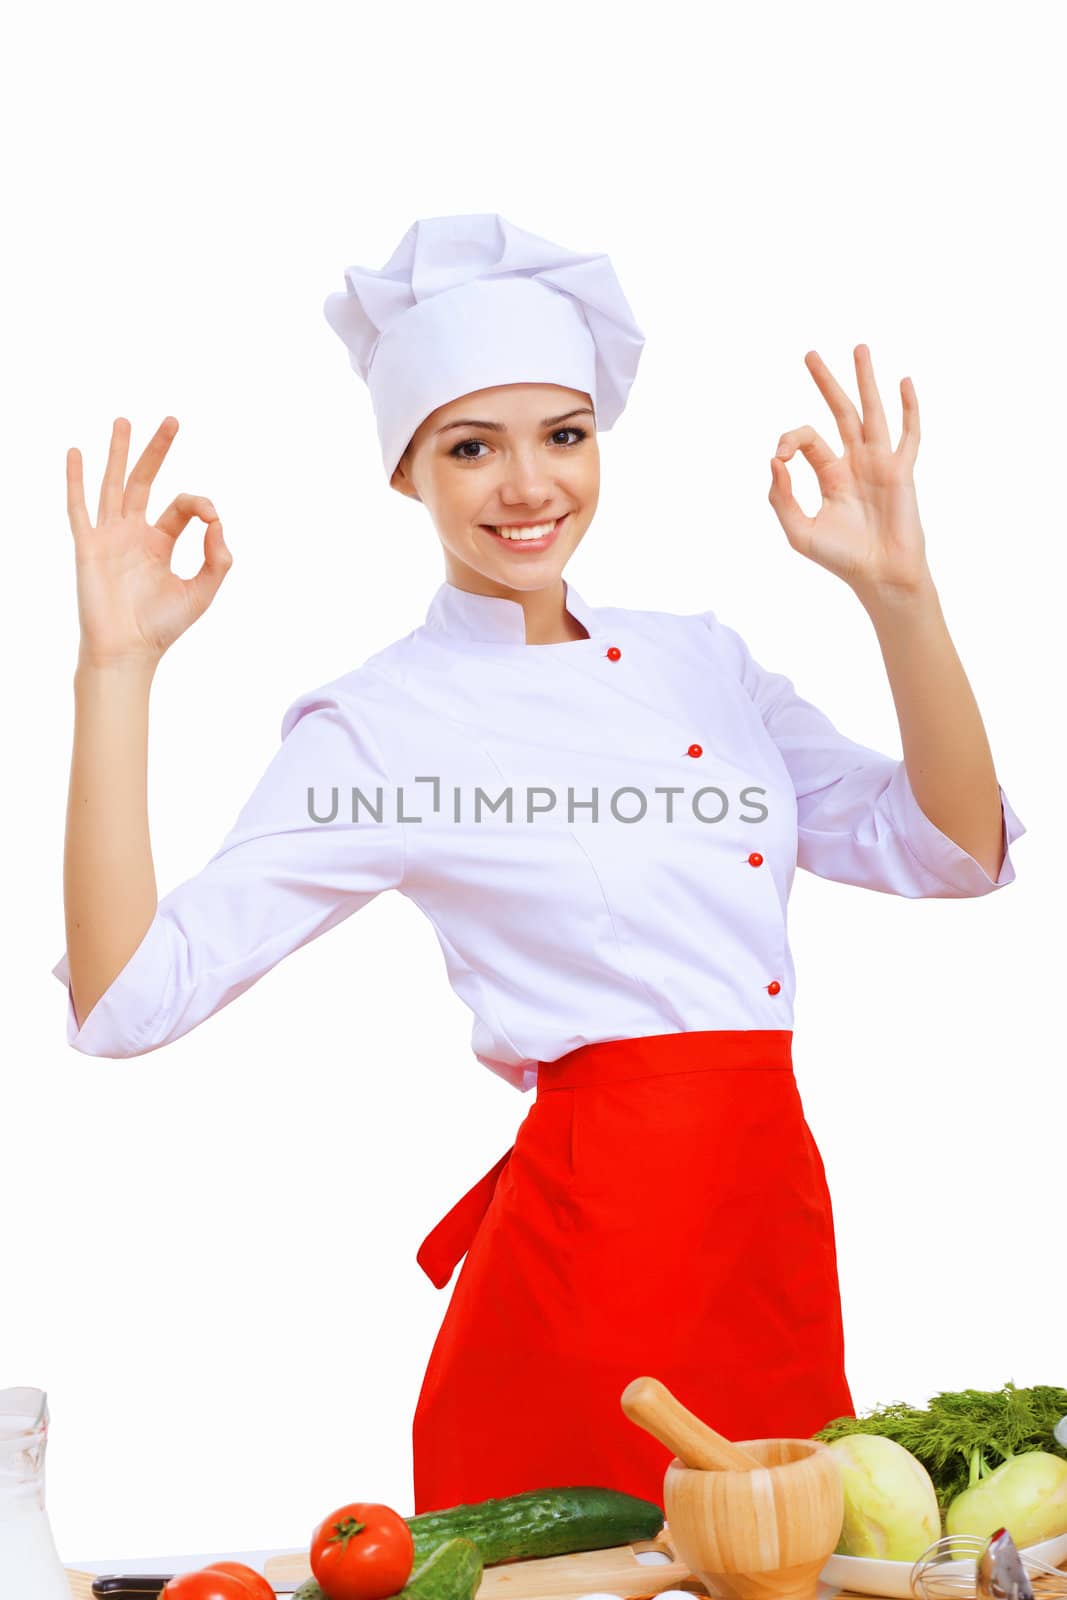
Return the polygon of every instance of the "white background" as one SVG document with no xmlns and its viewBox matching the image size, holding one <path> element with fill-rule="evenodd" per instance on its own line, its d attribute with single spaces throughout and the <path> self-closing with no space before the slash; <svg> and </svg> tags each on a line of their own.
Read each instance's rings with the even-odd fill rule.
<svg viewBox="0 0 1067 1600">
<path fill-rule="evenodd" d="M 923 426 L 916 478 L 930 565 L 1008 795 L 1027 827 L 1010 888 L 974 901 L 902 900 L 797 874 L 789 925 L 799 978 L 795 1070 L 834 1194 L 850 1378 L 858 1409 L 953 1388 L 1065 1381 L 1062 785 L 1064 369 L 1061 74 L 1054 10 L 1042 6 L 602 4 L 207 6 L 21 7 L 8 36 L 0 114 L 4 145 L 3 444 L 8 568 L 2 636 L 8 749 L 0 1384 L 39 1384 L 50 1394 L 49 1511 L 63 1558 L 301 1544 L 338 1503 L 368 1497 L 411 1513 L 410 1420 L 445 1302 L 413 1260 L 428 1227 L 509 1145 L 531 1102 L 477 1064 L 431 928 L 409 901 L 386 894 L 172 1047 L 130 1061 L 85 1058 L 64 1043 L 65 993 L 49 971 L 64 949 L 62 857 L 78 631 L 63 461 L 79 445 L 93 514 L 114 416 L 132 420 L 131 464 L 165 414 L 181 422 L 150 507 L 186 490 L 215 498 L 236 561 L 215 604 L 158 669 L 151 707 L 150 818 L 160 896 L 211 856 L 276 749 L 283 708 L 419 623 L 444 572 L 427 513 L 386 487 L 368 397 L 320 308 L 351 262 L 380 267 L 416 217 L 487 210 L 574 249 L 608 251 L 648 342 L 626 412 L 600 442 L 604 483 L 598 513 L 567 574 L 590 604 L 715 611 L 853 738 L 901 755 L 894 709 L 872 625 L 847 586 L 791 549 L 766 497 L 781 432 L 809 422 L 840 450 L 833 419 L 802 359 L 814 347 L 857 400 L 853 347 L 868 342 L 895 443 L 903 375 L 914 378 Z M 174 564 L 187 577 L 200 565 L 203 528 L 190 525 Z M 790 472 L 805 511 L 819 505 L 813 474 L 799 455 Z"/>
</svg>

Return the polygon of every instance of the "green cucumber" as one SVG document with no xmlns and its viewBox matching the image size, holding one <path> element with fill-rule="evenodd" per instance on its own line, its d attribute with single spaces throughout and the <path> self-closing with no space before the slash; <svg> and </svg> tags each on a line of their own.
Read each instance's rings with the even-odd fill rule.
<svg viewBox="0 0 1067 1600">
<path fill-rule="evenodd" d="M 665 1515 L 660 1505 L 612 1489 L 592 1486 L 546 1488 L 420 1514 L 406 1519 L 414 1538 L 414 1569 L 407 1589 L 401 1592 L 412 1600 L 423 1600 L 423 1591 L 412 1591 L 422 1565 L 446 1543 L 465 1540 L 474 1544 L 484 1565 L 613 1547 L 656 1537 L 662 1530 Z M 293 1600 L 325 1600 L 322 1591 L 312 1578 L 294 1594 Z M 425 1600 L 451 1600 L 450 1596 L 426 1590 Z"/>
<path fill-rule="evenodd" d="M 416 1565 L 445 1540 L 459 1536 L 476 1543 L 486 1566 L 511 1560 L 536 1558 L 606 1548 L 655 1537 L 663 1528 L 664 1512 L 659 1505 L 612 1489 L 590 1486 L 546 1488 L 425 1513 L 406 1519 L 414 1537 Z"/>
<path fill-rule="evenodd" d="M 484 1563 L 478 1547 L 469 1540 L 461 1537 L 454 1537 L 441 1544 L 412 1573 L 398 1600 L 474 1600 L 480 1586 Z"/>
</svg>

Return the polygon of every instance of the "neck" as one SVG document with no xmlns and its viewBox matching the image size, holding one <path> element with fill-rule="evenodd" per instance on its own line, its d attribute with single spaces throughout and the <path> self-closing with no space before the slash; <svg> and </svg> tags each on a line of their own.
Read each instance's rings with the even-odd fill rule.
<svg viewBox="0 0 1067 1600">
<path fill-rule="evenodd" d="M 446 563 L 446 579 L 452 585 L 467 592 L 513 601 L 521 605 L 524 613 L 527 645 L 568 642 L 588 637 L 587 630 L 566 610 L 564 581 L 561 577 L 545 588 L 525 591 L 512 588 L 487 578 L 481 573 L 450 558 Z"/>
</svg>

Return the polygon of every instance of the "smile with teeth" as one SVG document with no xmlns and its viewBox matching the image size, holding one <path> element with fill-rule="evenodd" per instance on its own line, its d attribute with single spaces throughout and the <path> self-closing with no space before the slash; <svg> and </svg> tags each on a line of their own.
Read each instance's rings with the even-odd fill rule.
<svg viewBox="0 0 1067 1600">
<path fill-rule="evenodd" d="M 556 530 L 564 518 L 554 520 L 528 527 L 516 527 L 508 525 L 484 525 L 490 531 L 502 538 L 523 542 L 528 542 L 545 538 Z"/>
</svg>

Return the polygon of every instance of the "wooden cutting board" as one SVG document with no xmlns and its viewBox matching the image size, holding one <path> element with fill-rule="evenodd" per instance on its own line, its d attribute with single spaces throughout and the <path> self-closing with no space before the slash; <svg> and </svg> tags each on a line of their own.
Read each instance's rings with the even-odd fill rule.
<svg viewBox="0 0 1067 1600">
<path fill-rule="evenodd" d="M 627 1600 L 650 1596 L 668 1588 L 683 1588 L 703 1600 L 709 1595 L 705 1587 L 691 1576 L 685 1564 L 676 1559 L 667 1534 L 661 1533 L 656 1539 L 602 1550 L 497 1564 L 484 1570 L 476 1600 L 561 1600 L 574 1600 L 592 1592 L 611 1593 Z M 307 1554 L 270 1557 L 263 1567 L 268 1581 L 301 1583 L 312 1575 Z M 95 1575 L 66 1568 L 73 1600 L 94 1600 L 90 1587 Z M 670 1557 L 669 1562 L 647 1566 L 635 1560 L 638 1551 L 658 1550 Z"/>
<path fill-rule="evenodd" d="M 484 1569 L 476 1600 L 575 1600 L 592 1592 L 609 1593 L 630 1600 L 654 1595 L 665 1589 L 680 1588 L 706 1600 L 708 1591 L 676 1556 L 666 1526 L 655 1539 L 598 1550 L 495 1564 Z M 274 1556 L 265 1563 L 264 1571 L 269 1581 L 301 1583 L 312 1574 L 307 1554 Z M 670 1558 L 666 1562 L 647 1565 L 636 1561 L 637 1552 L 657 1551 Z"/>
</svg>

